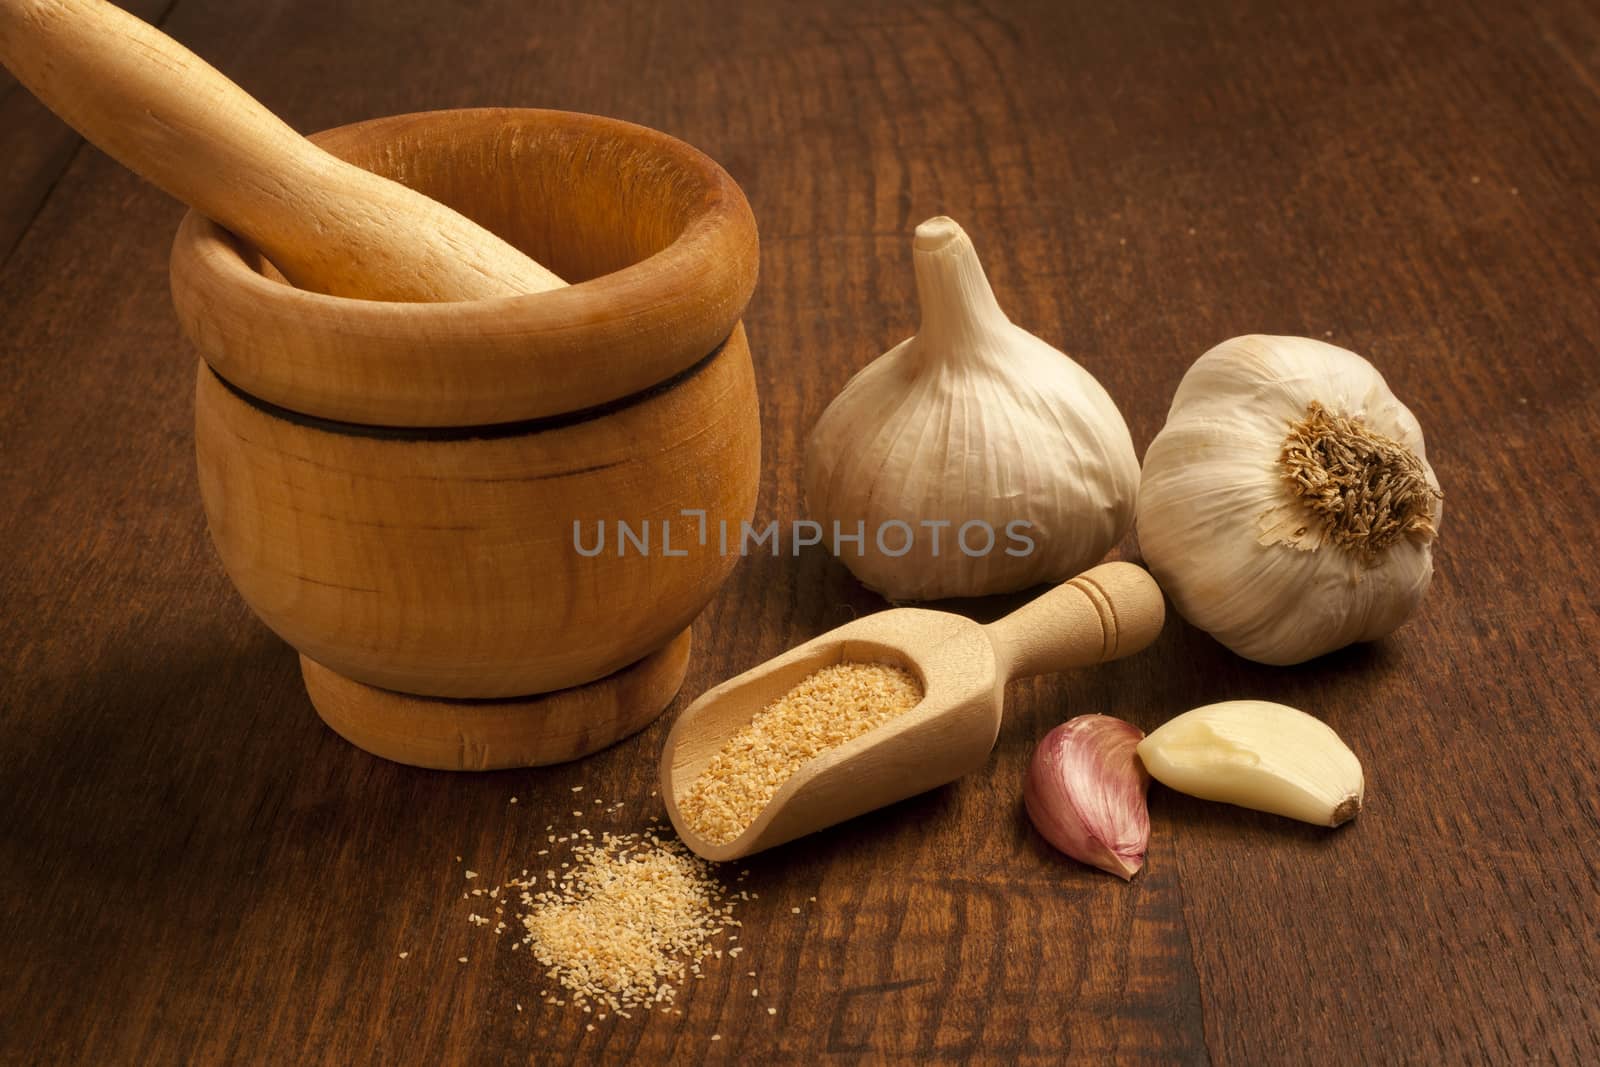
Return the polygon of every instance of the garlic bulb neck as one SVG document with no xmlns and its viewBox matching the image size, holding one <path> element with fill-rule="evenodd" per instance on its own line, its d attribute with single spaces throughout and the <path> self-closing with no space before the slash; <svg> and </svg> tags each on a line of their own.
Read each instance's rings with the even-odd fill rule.
<svg viewBox="0 0 1600 1067">
<path fill-rule="evenodd" d="M 1407 537 L 1428 543 L 1436 536 L 1433 517 L 1435 501 L 1443 495 L 1429 483 L 1423 462 L 1405 445 L 1366 426 L 1361 419 L 1328 411 L 1320 402 L 1311 401 L 1302 420 L 1292 423 L 1282 445 L 1279 464 L 1292 492 L 1323 525 L 1324 539 L 1369 563 L 1394 544 Z"/>
<path fill-rule="evenodd" d="M 914 233 L 913 262 L 921 314 L 918 337 L 921 342 L 937 344 L 943 355 L 973 354 L 984 350 L 983 339 L 1014 328 L 1000 308 L 970 238 L 955 220 L 940 215 L 919 225 Z"/>
</svg>

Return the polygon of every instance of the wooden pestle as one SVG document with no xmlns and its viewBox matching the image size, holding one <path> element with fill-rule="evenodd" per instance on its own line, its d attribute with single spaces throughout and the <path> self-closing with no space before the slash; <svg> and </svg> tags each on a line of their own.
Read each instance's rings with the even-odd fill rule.
<svg viewBox="0 0 1600 1067">
<path fill-rule="evenodd" d="M 60 117 L 130 169 L 258 247 L 295 287 L 337 296 L 394 301 L 462 301 L 544 291 L 566 285 L 560 278 L 468 218 L 409 188 L 342 161 L 307 140 L 208 64 L 160 31 L 104 0 L 0 0 L 0 62 Z"/>
</svg>

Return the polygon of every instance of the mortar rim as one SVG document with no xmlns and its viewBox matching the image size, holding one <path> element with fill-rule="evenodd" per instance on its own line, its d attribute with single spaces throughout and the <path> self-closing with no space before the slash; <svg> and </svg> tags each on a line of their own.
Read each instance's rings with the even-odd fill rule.
<svg viewBox="0 0 1600 1067">
<path fill-rule="evenodd" d="M 403 427 L 466 426 L 532 420 L 602 406 L 665 382 L 700 361 L 732 331 L 753 292 L 759 267 L 755 220 L 739 185 L 707 155 L 668 134 L 618 119 L 549 109 L 476 108 L 408 113 L 351 123 L 312 136 L 336 155 L 402 145 L 405 139 L 469 134 L 505 136 L 522 130 L 618 146 L 650 160 L 664 190 L 675 179 L 686 215 L 682 229 L 665 247 L 615 271 L 550 292 L 453 303 L 366 301 L 299 290 L 262 274 L 251 261 L 258 253 L 214 223 L 190 211 L 179 228 L 170 258 L 173 300 L 184 330 L 210 366 L 240 389 L 291 411 L 348 423 Z"/>
</svg>

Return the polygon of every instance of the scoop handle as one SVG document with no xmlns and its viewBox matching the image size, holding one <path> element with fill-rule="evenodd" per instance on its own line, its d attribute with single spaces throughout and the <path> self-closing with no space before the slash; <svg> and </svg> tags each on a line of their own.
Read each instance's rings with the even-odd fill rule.
<svg viewBox="0 0 1600 1067">
<path fill-rule="evenodd" d="M 559 278 L 477 224 L 415 191 L 338 159 L 304 138 L 227 78 L 159 30 L 104 0 L 0 0 L 0 61 L 43 102 L 92 142 L 143 177 L 259 247 L 290 282 L 299 287 L 338 296 L 405 301 L 462 300 L 543 291 L 564 285 Z"/>
<path fill-rule="evenodd" d="M 1165 610 L 1163 596 L 1155 580 L 1142 568 L 1124 561 L 1101 564 L 1056 587 L 986 628 L 1007 678 L 1012 680 L 1110 661 L 1141 651 L 1153 642 L 1163 626 Z"/>
</svg>

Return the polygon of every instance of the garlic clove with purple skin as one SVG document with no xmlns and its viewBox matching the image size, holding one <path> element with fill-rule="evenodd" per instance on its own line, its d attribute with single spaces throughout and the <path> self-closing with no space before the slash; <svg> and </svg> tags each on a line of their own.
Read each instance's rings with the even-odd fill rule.
<svg viewBox="0 0 1600 1067">
<path fill-rule="evenodd" d="M 1035 828 L 1056 848 L 1074 859 L 1129 880 L 1141 869 L 1148 844 L 1149 822 L 1146 796 L 1151 778 L 1135 754 L 1144 732 L 1114 717 L 1092 714 L 1077 717 L 1051 730 L 1037 745 L 1029 767 L 1024 792 L 1024 805 Z"/>
</svg>

